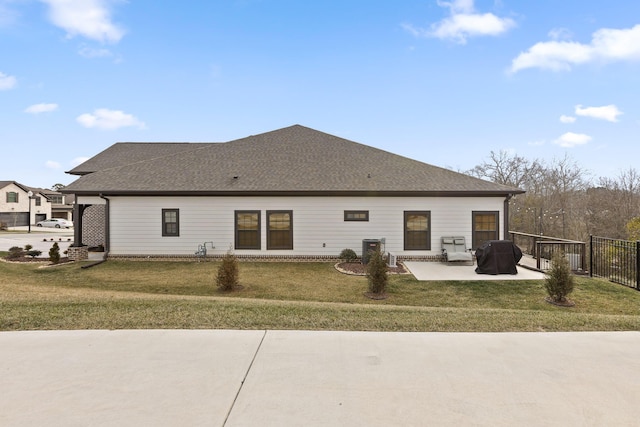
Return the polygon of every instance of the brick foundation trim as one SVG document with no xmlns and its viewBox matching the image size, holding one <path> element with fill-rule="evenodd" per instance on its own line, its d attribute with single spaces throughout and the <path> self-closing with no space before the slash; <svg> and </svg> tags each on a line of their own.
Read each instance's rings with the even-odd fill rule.
<svg viewBox="0 0 640 427">
<path fill-rule="evenodd" d="M 80 261 L 87 260 L 88 258 L 88 246 L 79 246 L 81 247 L 70 246 L 67 251 L 67 255 L 70 260 L 75 261 Z"/>
<path fill-rule="evenodd" d="M 325 255 L 240 255 L 234 254 L 237 260 L 241 262 L 245 261 L 264 262 L 338 262 L 342 261 L 338 257 Z M 115 260 L 146 261 L 220 261 L 224 256 L 224 254 L 207 255 L 205 259 L 194 255 L 129 255 L 125 254 L 119 255 L 108 254 L 108 259 Z M 408 261 L 416 261 L 439 262 L 443 261 L 442 255 L 431 255 L 427 256 L 397 256 L 397 262 Z"/>
</svg>

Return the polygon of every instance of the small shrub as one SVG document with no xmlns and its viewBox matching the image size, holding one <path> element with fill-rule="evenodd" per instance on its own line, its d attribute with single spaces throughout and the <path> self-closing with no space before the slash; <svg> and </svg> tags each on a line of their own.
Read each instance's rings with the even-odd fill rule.
<svg viewBox="0 0 640 427">
<path fill-rule="evenodd" d="M 9 259 L 17 259 L 23 257 L 25 254 L 24 248 L 15 246 L 10 248 L 9 249 L 9 253 L 7 257 Z"/>
<path fill-rule="evenodd" d="M 367 275 L 369 288 L 369 292 L 376 294 L 384 294 L 387 286 L 388 278 L 387 272 L 388 270 L 385 260 L 379 248 L 375 249 L 377 250 L 371 252 L 368 264 L 367 265 Z"/>
<path fill-rule="evenodd" d="M 222 259 L 222 262 L 217 271 L 216 283 L 219 289 L 223 291 L 231 291 L 238 285 L 239 277 L 239 268 L 237 259 L 233 253 L 229 250 Z"/>
<path fill-rule="evenodd" d="M 29 244 L 28 244 L 24 246 L 24 250 L 28 252 L 29 251 L 33 248 L 33 246 Z"/>
<path fill-rule="evenodd" d="M 59 247 L 57 243 L 54 243 L 50 249 L 49 252 L 49 257 L 50 261 L 54 264 L 58 264 L 60 261 L 60 251 Z"/>
<path fill-rule="evenodd" d="M 563 252 L 559 251 L 552 255 L 552 266 L 546 276 L 544 285 L 550 300 L 555 303 L 564 303 L 568 302 L 567 297 L 573 290 L 574 286 L 574 279 L 571 272 L 569 263 Z"/>
<path fill-rule="evenodd" d="M 26 254 L 32 257 L 32 259 L 36 257 L 37 257 L 42 254 L 42 251 L 36 250 L 28 250 L 30 251 L 26 251 Z"/>
<path fill-rule="evenodd" d="M 0 230 L 8 230 L 8 226 L 6 222 L 0 222 Z"/>
<path fill-rule="evenodd" d="M 345 262 L 355 262 L 357 259 L 357 255 L 354 250 L 350 249 L 347 248 L 342 250 L 339 255 L 339 259 L 343 260 Z"/>
</svg>

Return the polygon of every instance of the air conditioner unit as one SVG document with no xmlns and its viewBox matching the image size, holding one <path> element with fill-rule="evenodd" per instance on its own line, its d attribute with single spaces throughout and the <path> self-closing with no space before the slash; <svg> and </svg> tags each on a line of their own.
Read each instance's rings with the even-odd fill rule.
<svg viewBox="0 0 640 427">
<path fill-rule="evenodd" d="M 389 253 L 388 254 L 388 259 L 387 266 L 390 267 L 396 267 L 397 265 L 397 257 L 395 254 Z"/>
</svg>

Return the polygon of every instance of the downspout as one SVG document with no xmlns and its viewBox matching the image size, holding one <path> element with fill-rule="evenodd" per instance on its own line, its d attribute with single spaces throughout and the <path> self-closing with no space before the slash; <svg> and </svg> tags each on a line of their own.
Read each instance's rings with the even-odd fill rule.
<svg viewBox="0 0 640 427">
<path fill-rule="evenodd" d="M 503 229 L 503 240 L 507 240 L 507 239 L 509 235 L 509 202 L 510 200 L 513 196 L 513 194 L 508 194 L 504 201 L 503 213 L 504 217 L 503 224 L 504 224 Z"/>
<path fill-rule="evenodd" d="M 105 251 L 103 257 L 105 261 L 108 257 L 110 246 L 110 199 L 105 196 L 101 193 L 98 196 L 106 201 L 105 210 Z"/>
</svg>

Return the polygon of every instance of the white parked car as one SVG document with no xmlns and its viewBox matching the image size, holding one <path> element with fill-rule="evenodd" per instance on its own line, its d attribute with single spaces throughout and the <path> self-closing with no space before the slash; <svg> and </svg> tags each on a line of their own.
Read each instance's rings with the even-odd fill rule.
<svg viewBox="0 0 640 427">
<path fill-rule="evenodd" d="M 42 221 L 37 222 L 35 226 L 42 227 L 66 228 L 74 227 L 73 226 L 73 222 L 69 221 L 65 219 L 55 218 L 49 218 L 51 219 L 46 219 Z"/>
</svg>

